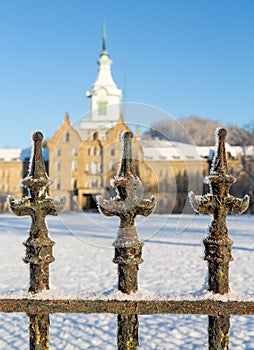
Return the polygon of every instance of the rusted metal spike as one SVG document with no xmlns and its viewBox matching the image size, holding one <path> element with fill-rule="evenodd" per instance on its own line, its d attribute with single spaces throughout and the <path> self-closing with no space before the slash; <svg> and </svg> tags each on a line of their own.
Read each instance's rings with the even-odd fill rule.
<svg viewBox="0 0 254 350">
<path fill-rule="evenodd" d="M 149 200 L 141 199 L 136 196 L 136 190 L 142 183 L 135 173 L 134 164 L 132 157 L 132 143 L 133 135 L 131 131 L 125 131 L 121 133 L 122 149 L 122 156 L 119 171 L 113 181 L 113 185 L 116 189 L 118 193 L 116 197 L 110 200 L 106 200 L 99 196 L 97 198 L 99 210 L 106 216 L 116 216 L 120 217 L 120 225 L 118 231 L 117 238 L 114 243 L 115 249 L 115 257 L 113 261 L 119 265 L 119 289 L 124 293 L 129 294 L 138 290 L 137 279 L 138 264 L 142 263 L 141 252 L 143 243 L 138 240 L 138 236 L 135 224 L 135 216 L 140 215 L 149 216 L 155 208 L 156 203 L 155 196 Z"/>
<path fill-rule="evenodd" d="M 123 142 L 122 149 L 122 155 L 121 164 L 118 173 L 118 177 L 127 177 L 129 176 L 137 178 L 135 171 L 134 163 L 132 159 L 132 143 L 133 133 L 130 131 L 125 131 L 122 135 L 122 144 Z"/>
<path fill-rule="evenodd" d="M 225 128 L 218 128 L 215 133 L 216 139 L 216 151 L 214 159 L 211 170 L 211 174 L 223 175 L 228 174 L 227 164 L 225 148 L 225 139 L 227 135 L 227 132 Z"/>
<path fill-rule="evenodd" d="M 30 168 L 29 175 L 31 178 L 41 180 L 41 181 L 45 180 L 45 186 L 46 186 L 51 183 L 46 173 L 45 166 L 43 159 L 42 152 L 42 147 L 43 135 L 39 130 L 32 135 L 32 140 L 34 141 L 34 145 Z"/>
<path fill-rule="evenodd" d="M 45 219 L 46 215 L 57 215 L 63 210 L 65 202 L 64 197 L 59 200 L 54 200 L 47 196 L 47 187 L 52 183 L 46 174 L 44 162 L 42 156 L 41 144 L 43 139 L 43 134 L 37 130 L 32 136 L 34 143 L 30 170 L 28 175 L 21 183 L 29 189 L 30 197 L 27 197 L 21 200 L 15 200 L 14 197 L 9 197 L 9 205 L 14 214 L 21 216 L 28 215 L 32 217 L 32 222 L 29 237 L 24 244 L 26 247 L 26 256 L 23 260 L 27 263 L 30 263 L 30 286 L 29 291 L 34 292 L 39 292 L 44 289 L 49 289 L 49 265 L 54 259 L 52 253 L 52 247 L 55 243 L 48 237 L 48 231 Z"/>
<path fill-rule="evenodd" d="M 26 248 L 26 254 L 24 261 L 30 264 L 30 283 L 29 292 L 36 293 L 49 289 L 49 264 L 54 261 L 52 250 L 54 243 L 48 235 L 48 231 L 45 219 L 46 215 L 58 215 L 64 209 L 65 199 L 55 200 L 47 196 L 47 188 L 52 182 L 47 176 L 43 159 L 41 145 L 43 138 L 43 134 L 38 131 L 33 134 L 32 138 L 34 142 L 30 170 L 28 176 L 23 179 L 22 184 L 28 188 L 30 196 L 17 201 L 14 197 L 9 197 L 9 206 L 13 213 L 19 216 L 29 215 L 32 219 L 31 229 L 30 227 L 29 237 L 24 244 Z M 30 319 L 30 350 L 40 349 L 43 350 L 48 350 L 48 336 L 49 318 L 48 314 L 33 315 L 29 315 Z"/>
<path fill-rule="evenodd" d="M 118 289 L 122 292 L 128 294 L 138 291 L 138 265 L 143 262 L 142 257 L 142 249 L 143 243 L 138 239 L 138 235 L 135 224 L 135 216 L 140 215 L 149 216 L 155 208 L 156 203 L 155 196 L 148 200 L 141 199 L 136 196 L 136 190 L 142 185 L 140 180 L 135 173 L 134 163 L 132 157 L 132 143 L 133 135 L 131 131 L 125 131 L 121 133 L 122 149 L 122 154 L 119 171 L 113 181 L 113 185 L 118 193 L 116 197 L 110 200 L 106 200 L 101 197 L 97 197 L 98 206 L 101 212 L 107 216 L 118 216 L 120 219 L 120 224 L 117 235 L 117 239 L 113 244 L 115 247 L 115 255 L 113 262 L 118 264 Z M 134 350 L 138 349 L 138 315 L 124 315 L 118 314 L 118 350 Z"/>
<path fill-rule="evenodd" d="M 233 260 L 231 251 L 232 241 L 228 236 L 228 230 L 226 222 L 226 217 L 228 213 L 237 214 L 241 214 L 248 208 L 249 202 L 249 196 L 245 195 L 243 199 L 235 198 L 228 193 L 231 186 L 236 180 L 232 175 L 228 174 L 227 163 L 225 149 L 225 140 L 227 133 L 226 129 L 222 128 L 216 128 L 216 148 L 214 160 L 210 173 L 204 180 L 210 187 L 210 193 L 202 196 L 197 196 L 192 192 L 189 193 L 190 202 L 194 210 L 199 213 L 208 213 L 212 214 L 213 218 L 209 228 L 209 232 L 208 237 L 204 239 L 205 253 L 204 259 L 208 261 L 208 290 L 215 293 L 224 294 L 230 292 L 229 283 L 229 262 Z M 229 327 L 229 317 L 215 316 L 209 316 L 209 349 L 228 349 Z"/>
<path fill-rule="evenodd" d="M 249 196 L 246 195 L 243 199 L 235 198 L 228 193 L 231 186 L 236 180 L 232 175 L 228 174 L 227 167 L 227 163 L 225 151 L 225 139 L 227 132 L 223 127 L 216 129 L 216 151 L 212 167 L 209 175 L 203 180 L 210 185 L 211 193 L 203 196 L 195 196 L 193 192 L 189 193 L 191 205 L 199 213 L 208 213 L 212 214 L 213 218 L 209 228 L 209 236 L 204 240 L 205 250 L 205 258 L 208 262 L 209 274 L 209 282 L 208 289 L 213 292 L 223 294 L 229 292 L 228 275 L 228 263 L 232 260 L 231 249 L 232 241 L 228 236 L 228 231 L 226 223 L 226 217 L 228 213 L 237 214 L 241 214 L 248 208 L 249 202 Z"/>
</svg>

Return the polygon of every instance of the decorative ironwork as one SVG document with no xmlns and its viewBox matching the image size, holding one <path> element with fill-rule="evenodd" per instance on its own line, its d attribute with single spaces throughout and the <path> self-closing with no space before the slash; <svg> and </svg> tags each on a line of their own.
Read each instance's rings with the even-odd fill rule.
<svg viewBox="0 0 254 350">
<path fill-rule="evenodd" d="M 136 196 L 137 189 L 141 187 L 142 183 L 136 174 L 134 162 L 132 158 L 132 145 L 133 133 L 130 131 L 123 131 L 121 134 L 122 148 L 122 154 L 119 171 L 112 183 L 117 192 L 117 196 L 110 200 L 106 200 L 99 196 L 97 199 L 99 208 L 102 213 L 107 216 L 116 216 L 120 217 L 120 224 L 117 235 L 117 239 L 113 244 L 115 248 L 115 255 L 113 262 L 118 264 L 118 289 L 124 293 L 129 294 L 138 291 L 138 265 L 143 262 L 142 257 L 142 250 L 143 242 L 139 241 L 134 218 L 138 215 L 148 216 L 152 213 L 156 205 L 155 196 L 149 200 L 141 199 Z M 118 350 L 126 350 L 137 349 L 138 343 L 138 315 L 118 315 Z"/>
<path fill-rule="evenodd" d="M 113 245 L 115 246 L 115 257 L 113 261 L 119 266 L 119 280 L 118 289 L 124 293 L 129 294 L 138 290 L 137 273 L 139 264 L 143 262 L 141 254 L 143 243 L 139 241 L 134 218 L 138 215 L 148 216 L 152 213 L 156 205 L 155 196 L 149 200 L 141 199 L 136 196 L 136 191 L 142 184 L 135 172 L 134 163 L 132 156 L 132 143 L 133 135 L 131 131 L 125 131 L 121 133 L 122 149 L 122 156 L 119 170 L 117 176 L 114 178 L 113 183 L 117 193 L 116 197 L 110 200 L 103 199 L 101 196 L 97 196 L 99 210 L 106 216 L 116 216 L 120 217 L 120 224 L 117 235 L 117 238 Z"/>
<path fill-rule="evenodd" d="M 42 146 L 43 134 L 38 131 L 33 134 L 32 138 L 34 142 L 30 168 L 28 176 L 23 179 L 22 184 L 28 188 L 29 192 L 29 196 L 17 201 L 14 197 L 9 196 L 9 206 L 13 213 L 19 216 L 23 216 L 28 215 L 32 217 L 32 222 L 28 239 L 24 244 L 26 248 L 26 255 L 23 262 L 30 264 L 30 283 L 29 292 L 36 293 L 49 289 L 49 264 L 54 261 L 52 250 L 54 243 L 48 235 L 48 231 L 45 219 L 46 215 L 58 215 L 64 209 L 65 201 L 63 197 L 59 200 L 54 200 L 47 195 L 47 188 L 52 182 L 46 174 L 45 166 L 42 155 Z M 48 349 L 48 334 L 49 318 L 47 314 L 37 315 L 29 314 L 30 320 L 30 349 L 39 349 L 39 344 L 41 349 Z"/>
<path fill-rule="evenodd" d="M 118 314 L 118 350 L 129 350 L 138 349 L 138 315 L 167 314 L 199 314 L 208 315 L 209 319 L 208 335 L 209 339 L 209 349 L 216 350 L 228 349 L 230 320 L 229 315 L 254 315 L 254 300 L 252 296 L 239 300 L 230 300 L 230 296 L 222 299 L 218 295 L 214 297 L 210 294 L 203 296 L 188 295 L 172 299 L 166 295 L 152 300 L 143 300 L 136 297 L 128 296 L 128 300 L 91 297 L 70 299 L 66 298 L 46 299 L 44 294 L 42 298 L 39 292 L 49 289 L 49 265 L 54 259 L 52 253 L 52 247 L 54 243 L 49 237 L 45 219 L 46 215 L 57 215 L 64 208 L 64 199 L 54 200 L 48 197 L 47 189 L 51 182 L 46 173 L 42 157 L 41 145 L 43 138 L 42 133 L 36 131 L 33 135 L 34 147 L 29 174 L 22 182 L 29 190 L 29 197 L 17 200 L 13 197 L 9 197 L 9 206 L 17 216 L 30 215 L 32 219 L 32 223 L 29 237 L 25 244 L 26 248 L 25 262 L 30 263 L 30 280 L 29 297 L 0 297 L 0 312 L 25 312 L 30 318 L 30 350 L 49 350 L 49 314 L 56 313 L 111 313 Z M 241 199 L 233 197 L 229 193 L 230 186 L 236 181 L 232 175 L 228 174 L 225 147 L 226 130 L 220 127 L 216 132 L 216 152 L 210 174 L 205 180 L 210 186 L 210 193 L 202 196 L 196 196 L 190 192 L 190 200 L 194 210 L 200 213 L 211 213 L 213 218 L 209 228 L 209 236 L 204 239 L 205 251 L 205 258 L 208 262 L 209 277 L 208 282 L 208 290 L 222 295 L 229 292 L 229 284 L 228 277 L 229 263 L 232 259 L 231 248 L 232 242 L 228 236 L 226 217 L 228 213 L 241 214 L 247 209 L 249 202 L 248 195 Z M 135 215 L 149 215 L 154 209 L 156 202 L 154 196 L 149 200 L 140 199 L 135 194 L 141 183 L 135 172 L 132 156 L 132 133 L 128 131 L 122 133 L 122 156 L 120 169 L 113 182 L 118 194 L 115 198 L 108 200 L 98 197 L 98 205 L 102 213 L 109 216 L 116 215 L 120 217 L 120 225 L 115 243 L 115 257 L 113 261 L 118 264 L 119 278 L 118 289 L 124 293 L 130 294 L 138 290 L 138 282 L 137 278 L 138 266 L 142 261 L 141 254 L 143 243 L 139 241 L 135 223 Z"/>
<path fill-rule="evenodd" d="M 232 241 L 228 236 L 228 230 L 225 217 L 229 214 L 242 214 L 248 208 L 249 202 L 249 196 L 245 195 L 243 199 L 237 198 L 229 194 L 229 190 L 231 186 L 236 180 L 232 175 L 228 174 L 225 146 L 225 140 L 227 133 L 226 129 L 222 128 L 216 128 L 216 149 L 214 158 L 210 173 L 203 181 L 209 185 L 210 189 L 210 193 L 202 196 L 197 196 L 192 192 L 189 193 L 190 202 L 194 210 L 200 214 L 207 213 L 212 214 L 213 218 L 209 228 L 209 233 L 208 237 L 204 239 L 205 253 L 205 258 L 208 262 L 208 290 L 215 293 L 224 294 L 230 292 L 229 283 L 229 262 L 233 260 L 231 252 Z M 229 317 L 219 316 L 209 316 L 209 349 L 228 349 L 229 335 Z"/>
</svg>

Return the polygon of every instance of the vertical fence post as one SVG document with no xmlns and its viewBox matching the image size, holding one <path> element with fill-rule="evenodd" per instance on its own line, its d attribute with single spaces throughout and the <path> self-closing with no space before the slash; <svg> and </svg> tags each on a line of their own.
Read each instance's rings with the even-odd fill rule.
<svg viewBox="0 0 254 350">
<path fill-rule="evenodd" d="M 228 174 L 227 163 L 225 149 L 225 140 L 227 133 L 226 129 L 222 128 L 216 128 L 216 149 L 214 158 L 210 173 L 203 181 L 209 184 L 210 188 L 210 193 L 202 196 L 195 196 L 193 192 L 190 192 L 189 196 L 191 204 L 195 211 L 202 214 L 207 213 L 212 214 L 213 218 L 209 228 L 209 233 L 208 237 L 204 239 L 205 253 L 204 259 L 208 261 L 208 290 L 214 293 L 218 293 L 222 295 L 230 291 L 229 284 L 229 262 L 233 260 L 231 252 L 232 241 L 228 236 L 228 231 L 226 221 L 227 214 L 241 214 L 248 208 L 249 202 L 249 198 L 247 195 L 242 199 L 234 197 L 229 194 L 229 190 L 231 186 L 236 180 L 232 175 Z M 210 350 L 222 350 L 229 348 L 229 340 L 230 320 L 228 316 L 208 316 L 208 341 Z"/>
<path fill-rule="evenodd" d="M 41 145 L 44 135 L 40 132 L 35 132 L 32 137 L 34 144 L 29 173 L 28 176 L 23 179 L 22 184 L 29 189 L 29 196 L 21 200 L 15 200 L 14 197 L 9 197 L 9 205 L 14 214 L 18 216 L 30 215 L 32 219 L 28 240 L 23 244 L 26 246 L 26 256 L 24 259 L 25 262 L 30 264 L 30 283 L 29 292 L 36 293 L 49 289 L 49 264 L 54 261 L 52 250 L 54 243 L 48 235 L 48 231 L 45 219 L 46 215 L 57 215 L 63 210 L 65 203 L 64 199 L 54 200 L 47 195 L 47 188 L 52 182 L 47 176 L 42 155 L 42 149 Z M 49 348 L 48 342 L 49 334 L 49 314 L 29 314 L 30 322 L 30 350 L 45 350 Z"/>
<path fill-rule="evenodd" d="M 135 224 L 135 216 L 140 215 L 147 216 L 151 214 L 155 207 L 156 203 L 155 196 L 148 200 L 141 199 L 136 196 L 136 190 L 142 185 L 140 180 L 136 174 L 134 162 L 132 158 L 132 143 L 133 135 L 131 131 L 125 131 L 121 133 L 122 149 L 122 155 L 119 170 L 117 176 L 113 179 L 113 184 L 117 192 L 117 196 L 110 200 L 106 200 L 99 196 L 97 199 L 99 208 L 102 213 L 107 216 L 116 216 L 120 217 L 120 224 L 117 235 L 117 239 L 113 244 L 115 248 L 115 255 L 113 262 L 118 264 L 118 288 L 122 293 L 130 294 L 138 290 L 138 265 L 143 262 L 142 257 L 142 249 L 143 243 L 138 239 L 138 235 Z M 138 349 L 138 315 L 120 315 L 118 317 L 118 350 L 131 350 Z"/>
</svg>

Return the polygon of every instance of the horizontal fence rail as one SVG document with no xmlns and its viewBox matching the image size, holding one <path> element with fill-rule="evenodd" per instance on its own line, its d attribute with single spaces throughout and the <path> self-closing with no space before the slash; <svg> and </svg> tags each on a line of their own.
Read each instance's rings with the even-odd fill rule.
<svg viewBox="0 0 254 350">
<path fill-rule="evenodd" d="M 98 196 L 97 201 L 100 212 L 107 216 L 118 216 L 121 220 L 114 244 L 115 252 L 113 262 L 118 265 L 118 295 L 81 295 L 58 297 L 57 292 L 49 290 L 49 264 L 54 261 L 52 250 L 54 243 L 50 238 L 45 220 L 47 215 L 58 215 L 64 208 L 64 199 L 54 200 L 48 196 L 48 186 L 52 183 L 45 171 L 41 147 L 43 136 L 41 132 L 34 132 L 33 137 L 34 146 L 29 173 L 22 183 L 29 189 L 29 197 L 19 200 L 9 196 L 9 205 L 14 214 L 20 216 L 29 215 L 32 219 L 29 237 L 24 244 L 26 248 L 26 256 L 24 260 L 30 267 L 30 286 L 28 292 L 0 295 L 0 312 L 10 313 L 15 312 L 26 313 L 30 320 L 30 350 L 49 350 L 49 315 L 56 313 L 81 313 L 90 314 L 109 313 L 118 315 L 118 325 L 117 346 L 118 350 L 137 350 L 139 345 L 138 332 L 138 315 L 171 314 L 191 314 L 208 315 L 208 349 L 213 350 L 229 349 L 230 315 L 254 315 L 254 295 L 234 298 L 229 292 L 229 263 L 232 259 L 231 247 L 233 242 L 229 237 L 226 222 L 227 213 L 242 214 L 249 206 L 249 197 L 235 198 L 229 194 L 229 189 L 236 179 L 228 173 L 225 146 L 226 130 L 220 127 L 216 131 L 216 150 L 209 176 L 204 179 L 210 185 L 210 193 L 205 195 L 189 194 L 190 203 L 197 213 L 210 213 L 213 218 L 209 228 L 208 236 L 204 239 L 205 259 L 208 264 L 208 291 L 202 295 L 197 293 L 182 296 L 162 294 L 145 298 L 138 294 L 138 276 L 139 264 L 143 263 L 142 254 L 143 243 L 139 240 L 134 218 L 138 215 L 149 216 L 156 206 L 156 198 L 144 199 L 136 196 L 137 190 L 142 184 L 136 173 L 132 156 L 132 143 L 133 135 L 131 131 L 124 131 L 121 135 L 122 153 L 119 170 L 112 182 L 117 195 L 108 200 Z"/>
<path fill-rule="evenodd" d="M 0 312 L 10 313 L 15 312 L 29 313 L 33 314 L 38 313 L 47 313 L 51 314 L 58 313 L 74 313 L 95 314 L 104 313 L 130 315 L 136 314 L 143 315 L 166 314 L 192 314 L 218 316 L 241 315 L 254 315 L 254 296 L 253 300 L 247 301 L 231 300 L 225 301 L 209 299 L 185 300 L 166 299 L 158 300 L 124 300 L 82 299 L 78 300 L 68 299 L 43 299 L 35 298 L 31 299 L 21 298 L 14 299 L 0 298 Z"/>
</svg>

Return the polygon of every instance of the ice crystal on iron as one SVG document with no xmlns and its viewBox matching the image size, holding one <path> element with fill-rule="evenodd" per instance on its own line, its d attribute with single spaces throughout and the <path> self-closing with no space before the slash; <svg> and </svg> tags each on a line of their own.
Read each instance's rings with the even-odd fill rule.
<svg viewBox="0 0 254 350">
<path fill-rule="evenodd" d="M 152 213 L 156 205 L 155 197 L 151 197 L 151 200 L 138 198 L 136 194 L 137 189 L 141 186 L 141 182 L 136 173 L 134 163 L 132 157 L 132 143 L 133 135 L 131 131 L 124 131 L 121 133 L 122 153 L 120 165 L 118 173 L 113 180 L 112 183 L 118 195 L 110 200 L 103 199 L 100 195 L 97 199 L 99 209 L 105 216 L 118 216 L 120 219 L 120 225 L 118 231 L 117 238 L 114 243 L 115 249 L 115 256 L 113 261 L 118 265 L 118 272 L 119 276 L 118 289 L 125 293 L 129 294 L 138 290 L 137 273 L 139 264 L 142 263 L 142 249 L 143 243 L 139 241 L 134 218 L 138 215 L 148 216 Z"/>
<path fill-rule="evenodd" d="M 54 261 L 52 250 L 54 243 L 48 236 L 48 231 L 45 219 L 46 215 L 57 215 L 64 209 L 65 201 L 63 197 L 59 200 L 55 200 L 49 197 L 47 191 L 49 186 L 52 182 L 47 175 L 42 155 L 42 146 L 43 134 L 38 131 L 33 134 L 32 138 L 34 143 L 29 172 L 28 176 L 22 180 L 22 184 L 28 188 L 29 192 L 29 196 L 17 201 L 12 195 L 8 198 L 10 210 L 18 216 L 23 216 L 28 215 L 32 217 L 32 222 L 29 237 L 24 244 L 26 247 L 26 256 L 23 260 L 27 263 L 30 263 L 30 286 L 29 291 L 34 292 L 38 292 L 44 289 L 49 289 L 49 264 Z"/>
</svg>

